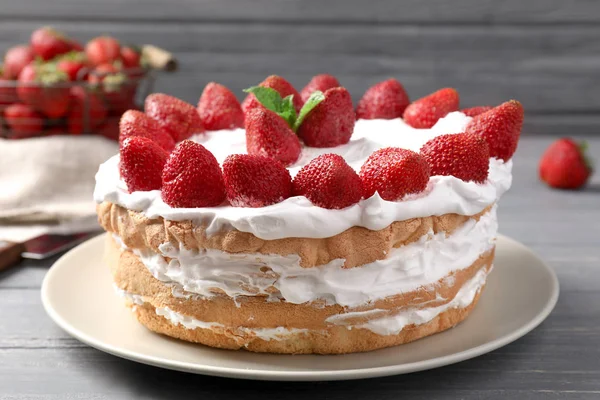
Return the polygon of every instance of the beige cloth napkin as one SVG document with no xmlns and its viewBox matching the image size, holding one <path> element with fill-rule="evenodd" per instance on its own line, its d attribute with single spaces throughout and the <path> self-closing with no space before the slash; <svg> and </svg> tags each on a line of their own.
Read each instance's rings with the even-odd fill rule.
<svg viewBox="0 0 600 400">
<path fill-rule="evenodd" d="M 55 136 L 18 140 L 0 139 L 0 237 L 2 237 L 2 227 L 7 232 L 16 226 L 22 228 L 29 224 L 37 226 L 78 225 L 71 222 L 79 220 L 89 220 L 95 213 L 95 204 L 93 200 L 94 178 L 100 164 L 118 152 L 118 144 L 103 137 L 102 136 Z"/>
</svg>

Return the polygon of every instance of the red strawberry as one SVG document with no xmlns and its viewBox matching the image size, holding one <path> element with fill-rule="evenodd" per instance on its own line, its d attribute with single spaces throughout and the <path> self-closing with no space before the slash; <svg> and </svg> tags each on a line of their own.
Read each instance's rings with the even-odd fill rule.
<svg viewBox="0 0 600 400">
<path fill-rule="evenodd" d="M 395 79 L 391 79 L 378 83 L 367 90 L 359 102 L 356 111 L 356 115 L 357 119 L 390 119 L 401 118 L 404 111 L 410 103 L 409 98 L 403 86 Z"/>
<path fill-rule="evenodd" d="M 223 174 L 227 199 L 233 207 L 263 207 L 283 201 L 291 195 L 292 181 L 289 171 L 278 161 L 268 157 L 244 154 L 228 155 L 223 164 Z"/>
<path fill-rule="evenodd" d="M 489 161 L 489 149 L 485 140 L 479 136 L 467 133 L 441 135 L 428 141 L 420 150 L 421 155 L 427 160 L 431 169 L 431 175 L 449 175 L 454 176 L 464 181 L 473 181 L 479 183 L 484 183 L 488 177 Z"/>
<path fill-rule="evenodd" d="M 135 85 L 129 80 L 128 76 L 112 64 L 100 64 L 89 74 L 88 81 L 92 84 L 100 86 L 112 114 L 119 115 L 129 109 L 136 108 L 135 101 Z"/>
<path fill-rule="evenodd" d="M 210 207 L 220 205 L 225 198 L 225 190 L 222 172 L 217 161 L 211 152 L 199 144 L 186 139 L 177 146 L 168 159 L 162 174 L 162 200 L 171 207 L 182 208 Z"/>
<path fill-rule="evenodd" d="M 336 154 L 324 154 L 314 159 L 302 168 L 293 180 L 293 195 L 298 196 L 305 196 L 316 206 L 329 209 L 343 209 L 359 202 L 362 197 L 362 186 L 360 178 L 356 173 L 345 161 L 342 157 Z"/>
<path fill-rule="evenodd" d="M 136 69 L 141 67 L 141 52 L 138 48 L 131 46 L 122 46 L 120 53 L 120 58 L 124 69 Z"/>
<path fill-rule="evenodd" d="M 80 52 L 70 52 L 60 57 L 57 62 L 57 69 L 64 72 L 68 75 L 70 81 L 84 80 L 87 79 L 87 73 L 80 73 L 83 69 L 87 68 L 87 60 L 84 53 Z"/>
<path fill-rule="evenodd" d="M 7 51 L 4 57 L 4 64 L 3 77 L 9 79 L 17 79 L 23 68 L 35 59 L 35 54 L 30 46 L 24 45 L 19 45 L 11 48 Z"/>
<path fill-rule="evenodd" d="M 68 77 L 64 72 L 57 70 L 55 65 L 47 63 L 45 64 L 29 64 L 22 70 L 19 76 L 19 83 L 17 89 L 17 93 L 22 102 L 30 105 L 50 118 L 59 118 L 66 114 L 70 103 L 69 90 L 64 84 L 68 81 Z"/>
<path fill-rule="evenodd" d="M 177 142 L 184 140 L 195 134 L 204 132 L 204 128 L 197 111 L 191 104 L 177 98 L 161 93 L 155 93 L 148 96 L 145 101 L 144 107 L 146 114 L 155 119 L 173 138 Z"/>
<path fill-rule="evenodd" d="M 18 101 L 18 97 L 16 91 L 16 82 L 12 80 L 0 77 L 0 111 L 6 107 L 4 106 L 19 102 Z"/>
<path fill-rule="evenodd" d="M 348 91 L 342 87 L 338 87 L 327 90 L 324 94 L 325 98 L 309 113 L 300 126 L 297 131 L 298 136 L 302 139 L 307 146 L 314 147 L 333 147 L 347 143 L 350 139 L 354 129 L 355 121 L 355 115 L 351 97 Z"/>
<path fill-rule="evenodd" d="M 244 116 L 239 102 L 234 94 L 226 87 L 217 83 L 210 82 L 205 87 L 199 100 L 197 110 L 203 125 L 206 130 L 213 131 L 225 129 L 242 128 L 244 125 Z"/>
<path fill-rule="evenodd" d="M 459 107 L 459 94 L 454 88 L 444 88 L 411 103 L 405 110 L 403 116 L 405 122 L 414 128 L 425 129 L 433 127 L 438 120 L 444 117 L 451 112 L 458 111 Z"/>
<path fill-rule="evenodd" d="M 109 64 L 120 59 L 121 54 L 121 50 L 119 42 L 115 38 L 107 36 L 100 36 L 89 41 L 86 45 L 85 52 L 90 62 L 94 65 Z"/>
<path fill-rule="evenodd" d="M 585 185 L 587 181 L 593 172 L 591 164 L 585 155 L 586 145 L 585 143 L 578 144 L 569 138 L 561 138 L 549 146 L 542 156 L 539 166 L 539 175 L 541 180 L 547 183 L 551 187 L 563 189 L 577 189 Z"/>
<path fill-rule="evenodd" d="M 490 156 L 506 161 L 510 159 L 516 151 L 524 118 L 524 111 L 522 106 L 517 100 L 510 100 L 484 113 L 478 115 L 471 120 L 465 129 L 465 132 L 476 134 L 484 138 L 488 143 L 490 151 Z"/>
<path fill-rule="evenodd" d="M 267 87 L 275 90 L 284 98 L 290 95 L 293 95 L 293 103 L 297 113 L 302 108 L 303 102 L 301 96 L 297 91 L 288 81 L 281 77 L 276 75 L 271 75 L 258 85 L 262 87 Z M 248 95 L 241 104 L 242 110 L 246 113 L 252 109 L 258 107 L 262 108 L 262 106 L 253 94 L 248 94 Z"/>
<path fill-rule="evenodd" d="M 105 104 L 95 91 L 91 90 L 87 90 L 82 86 L 75 86 L 70 88 L 71 105 L 67 115 L 67 126 L 69 134 L 78 135 L 84 132 L 90 133 L 103 123 L 107 116 L 107 110 Z"/>
<path fill-rule="evenodd" d="M 119 123 L 120 137 L 120 141 L 122 142 L 126 139 L 133 136 L 145 137 L 152 140 L 167 152 L 171 152 L 175 147 L 175 142 L 168 132 L 161 127 L 157 121 L 140 111 L 134 110 L 127 110 L 122 116 Z"/>
<path fill-rule="evenodd" d="M 84 50 L 84 48 L 81 43 L 73 39 L 68 39 L 69 43 L 71 47 L 71 51 L 78 52 L 83 52 Z"/>
<path fill-rule="evenodd" d="M 298 138 L 290 128 L 286 121 L 273 112 L 269 110 L 260 107 L 250 110 L 245 117 L 246 139 L 247 150 L 248 154 L 265 156 L 273 158 L 279 161 L 286 166 L 293 164 L 298 158 L 301 152 L 301 145 Z"/>
<path fill-rule="evenodd" d="M 426 189 L 430 175 L 430 168 L 425 158 L 419 154 L 410 150 L 398 148 L 383 148 L 372 153 L 361 168 L 359 175 L 362 181 L 365 199 L 371 197 L 377 191 L 383 200 L 394 201 L 398 201 L 408 194 L 412 194 L 419 193 Z"/>
<path fill-rule="evenodd" d="M 124 74 L 120 73 L 119 69 L 115 65 L 108 63 L 105 64 L 101 64 L 96 66 L 89 75 L 88 82 L 93 85 L 99 85 L 103 83 L 106 78 L 109 78 L 109 84 L 111 83 L 110 78 L 116 79 L 116 77 L 120 78 L 120 82 L 112 82 L 112 84 L 123 83 L 127 78 Z"/>
<path fill-rule="evenodd" d="M 123 46 L 121 49 L 121 61 L 124 71 L 127 75 L 132 81 L 131 85 L 132 87 L 131 91 L 136 93 L 137 89 L 137 85 L 140 79 L 144 76 L 145 72 L 143 68 L 142 61 L 142 54 L 141 49 L 135 46 Z"/>
<path fill-rule="evenodd" d="M 120 173 L 127 186 L 129 192 L 158 190 L 161 189 L 162 181 L 161 175 L 169 154 L 161 148 L 155 143 L 149 139 L 141 137 L 132 137 L 125 140 L 122 144 L 120 150 Z"/>
<path fill-rule="evenodd" d="M 494 107 L 490 106 L 476 106 L 470 108 L 462 109 L 461 112 L 467 116 L 472 117 L 474 117 L 490 110 Z"/>
<path fill-rule="evenodd" d="M 43 27 L 34 31 L 31 36 L 30 44 L 35 54 L 45 60 L 51 60 L 57 56 L 71 51 L 73 46 L 70 40 L 62 33 L 57 31 L 50 27 Z"/>
<path fill-rule="evenodd" d="M 96 132 L 99 135 L 111 140 L 115 141 L 119 141 L 120 134 L 119 125 L 119 120 L 115 118 L 110 118 L 105 121 L 105 123 L 98 128 Z"/>
<path fill-rule="evenodd" d="M 25 104 L 11 104 L 4 111 L 4 118 L 9 129 L 11 131 L 9 137 L 16 139 L 32 137 L 38 135 L 42 132 L 44 117 L 30 106 Z"/>
<path fill-rule="evenodd" d="M 327 74 L 321 74 L 313 77 L 309 83 L 303 88 L 300 94 L 302 101 L 306 102 L 313 92 L 318 91 L 324 92 L 329 89 L 341 86 L 338 80 L 334 76 Z"/>
</svg>

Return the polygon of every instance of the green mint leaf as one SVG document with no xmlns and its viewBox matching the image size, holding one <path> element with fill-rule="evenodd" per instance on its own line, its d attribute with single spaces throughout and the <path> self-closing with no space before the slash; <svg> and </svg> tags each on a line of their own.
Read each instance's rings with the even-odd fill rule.
<svg viewBox="0 0 600 400">
<path fill-rule="evenodd" d="M 320 103 L 325 99 L 323 92 L 319 91 L 314 91 L 310 96 L 303 106 L 299 113 L 298 117 L 297 117 L 293 126 L 293 130 L 296 131 L 300 126 L 309 113 Z"/>
<path fill-rule="evenodd" d="M 293 103 L 293 95 L 290 95 L 282 99 L 280 94 L 273 89 L 259 86 L 255 86 L 244 90 L 244 92 L 254 94 L 257 100 L 266 108 L 274 112 L 286 121 L 291 128 L 293 128 L 296 122 L 297 116 Z"/>
<path fill-rule="evenodd" d="M 254 86 L 244 90 L 244 92 L 254 94 L 257 100 L 266 108 L 272 111 L 277 113 L 281 112 L 282 106 L 282 99 L 280 94 L 276 90 L 269 88 L 258 86 Z"/>
<path fill-rule="evenodd" d="M 297 119 L 297 115 L 293 103 L 293 95 L 289 95 L 282 100 L 281 106 L 281 110 L 278 114 L 286 121 L 292 129 Z"/>
</svg>

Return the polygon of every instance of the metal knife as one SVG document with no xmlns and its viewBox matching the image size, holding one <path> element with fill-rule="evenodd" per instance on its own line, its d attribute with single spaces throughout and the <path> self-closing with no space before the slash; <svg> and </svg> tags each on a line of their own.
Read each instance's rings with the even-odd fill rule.
<svg viewBox="0 0 600 400">
<path fill-rule="evenodd" d="M 99 234 L 99 232 L 85 232 L 65 235 L 61 234 L 44 234 L 22 243 L 17 243 L 0 240 L 0 271 L 19 262 L 22 258 L 42 260 L 73 247 L 78 244 L 90 238 Z"/>
</svg>

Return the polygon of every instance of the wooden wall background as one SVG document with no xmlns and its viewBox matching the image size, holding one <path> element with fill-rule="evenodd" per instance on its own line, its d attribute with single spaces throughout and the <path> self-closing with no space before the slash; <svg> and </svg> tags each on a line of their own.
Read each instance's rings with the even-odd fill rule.
<svg viewBox="0 0 600 400">
<path fill-rule="evenodd" d="M 370 84 L 394 76 L 404 84 L 413 99 L 445 86 L 453 86 L 460 90 L 463 105 L 495 104 L 510 98 L 520 99 L 526 108 L 526 133 L 567 135 L 578 134 L 600 134 L 600 1 L 590 0 L 322 0 L 0 0 L 0 49 L 28 39 L 31 31 L 41 25 L 53 25 L 84 40 L 106 32 L 133 43 L 152 43 L 170 49 L 181 60 L 181 70 L 175 75 L 161 75 L 156 89 L 196 102 L 204 85 L 212 80 L 225 84 L 242 96 L 241 89 L 259 82 L 267 75 L 274 73 L 284 76 L 300 89 L 314 73 L 329 72 L 335 74 L 350 91 L 356 101 Z"/>
</svg>

